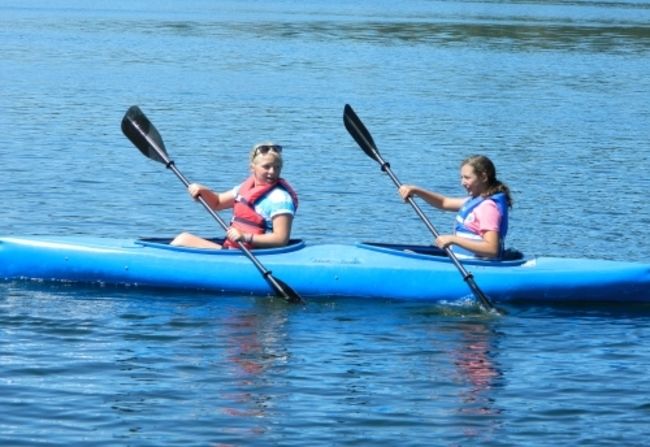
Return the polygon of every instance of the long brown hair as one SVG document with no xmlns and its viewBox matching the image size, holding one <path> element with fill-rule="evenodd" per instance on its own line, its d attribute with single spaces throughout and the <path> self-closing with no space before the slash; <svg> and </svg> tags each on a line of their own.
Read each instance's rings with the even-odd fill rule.
<svg viewBox="0 0 650 447">
<path fill-rule="evenodd" d="M 504 193 L 509 207 L 512 207 L 513 203 L 509 187 L 497 178 L 495 165 L 487 156 L 481 155 L 472 155 L 462 161 L 461 166 L 468 165 L 472 167 L 477 175 L 480 176 L 484 173 L 486 175 L 488 184 L 487 189 L 483 196 L 490 196 L 497 193 Z"/>
</svg>

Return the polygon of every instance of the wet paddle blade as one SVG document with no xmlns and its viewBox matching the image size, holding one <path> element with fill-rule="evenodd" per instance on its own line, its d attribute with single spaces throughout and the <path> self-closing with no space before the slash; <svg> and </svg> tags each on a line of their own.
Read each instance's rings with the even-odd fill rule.
<svg viewBox="0 0 650 447">
<path fill-rule="evenodd" d="M 489 298 L 479 287 L 474 280 L 473 275 L 467 274 L 465 280 L 468 285 L 472 291 L 473 294 L 477 299 L 480 305 L 485 311 L 493 313 L 496 315 L 501 315 L 502 313 L 495 307 L 493 303 Z M 466 272 L 463 267 L 462 271 Z"/>
<path fill-rule="evenodd" d="M 150 121 L 143 113 L 138 106 L 132 106 L 127 111 L 122 120 L 121 127 L 124 134 L 146 157 L 164 164 L 168 164 L 170 160 L 167 154 L 162 138 L 157 130 Z"/>
<path fill-rule="evenodd" d="M 272 277 L 271 284 L 277 296 L 284 298 L 288 302 L 294 304 L 305 304 L 305 302 L 301 296 L 296 293 L 293 289 L 284 282 L 278 279 L 279 278 Z"/>
</svg>

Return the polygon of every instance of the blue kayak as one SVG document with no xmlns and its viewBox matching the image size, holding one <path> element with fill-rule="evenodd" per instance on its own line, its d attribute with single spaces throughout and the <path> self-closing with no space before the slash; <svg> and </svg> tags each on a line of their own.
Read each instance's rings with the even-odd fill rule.
<svg viewBox="0 0 650 447">
<path fill-rule="evenodd" d="M 213 250 L 173 247 L 168 245 L 169 239 L 157 238 L 135 240 L 88 237 L 0 237 L 0 279 L 53 281 L 211 291 L 220 293 L 265 295 L 273 294 L 273 290 L 248 258 L 240 250 Z M 458 270 L 439 249 L 429 246 L 372 243 L 344 244 L 308 244 L 295 240 L 288 247 L 253 250 L 254 254 L 264 266 L 303 297 L 352 297 L 422 301 L 452 301 L 471 296 L 471 292 Z M 516 301 L 591 302 L 650 302 L 650 264 L 604 260 L 514 256 L 514 259 L 501 261 L 467 260 L 462 263 L 472 274 L 483 292 L 496 302 Z"/>
</svg>

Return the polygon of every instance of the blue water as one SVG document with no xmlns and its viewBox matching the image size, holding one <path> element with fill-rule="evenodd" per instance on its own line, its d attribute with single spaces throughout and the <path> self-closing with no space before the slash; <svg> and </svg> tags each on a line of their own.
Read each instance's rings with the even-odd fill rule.
<svg viewBox="0 0 650 447">
<path fill-rule="evenodd" d="M 650 2 L 640 1 L 410 1 L 406 2 L 278 1 L 4 1 L 0 2 L 0 190 L 4 199 L 0 235 L 95 235 L 113 237 L 170 236 L 182 230 L 221 235 L 215 223 L 163 166 L 144 158 L 122 135 L 118 124 L 129 106 L 139 104 L 161 133 L 171 156 L 185 176 L 220 190 L 229 188 L 246 176 L 246 154 L 253 143 L 270 137 L 285 145 L 285 175 L 298 189 L 302 202 L 293 235 L 312 242 L 365 240 L 430 243 L 430 235 L 378 165 L 362 153 L 342 126 L 342 106 L 352 104 L 400 180 L 459 195 L 458 162 L 475 151 L 489 155 L 513 191 L 515 202 L 509 244 L 531 254 L 650 262 L 648 189 L 650 158 Z M 275 299 L 4 282 L 0 286 L 0 445 L 221 445 L 644 445 L 650 433 L 650 309 L 645 306 L 511 306 L 504 317 L 485 316 L 470 302 L 435 305 L 326 299 L 300 307 Z M 427 214 L 440 231 L 450 228 L 452 216 L 428 209 Z"/>
</svg>

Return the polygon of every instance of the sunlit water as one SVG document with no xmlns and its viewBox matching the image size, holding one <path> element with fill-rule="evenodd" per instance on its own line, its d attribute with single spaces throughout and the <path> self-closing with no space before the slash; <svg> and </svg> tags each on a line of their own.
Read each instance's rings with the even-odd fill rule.
<svg viewBox="0 0 650 447">
<path fill-rule="evenodd" d="M 181 230 L 221 234 L 211 217 L 189 199 L 179 181 L 162 166 L 144 158 L 121 134 L 119 123 L 127 107 L 138 103 L 160 131 L 171 156 L 185 176 L 222 190 L 231 187 L 246 175 L 246 153 L 254 142 L 271 137 L 285 145 L 285 176 L 297 187 L 302 201 L 293 235 L 312 242 L 369 240 L 430 243 L 430 234 L 408 205 L 402 204 L 390 179 L 356 145 L 342 125 L 342 108 L 348 102 L 355 108 L 400 180 L 459 195 L 458 162 L 471 152 L 486 153 L 496 162 L 500 177 L 511 186 L 515 200 L 509 243 L 530 254 L 650 261 L 647 237 L 650 209 L 647 203 L 650 129 L 650 5 L 646 2 L 464 2 L 460 1 L 358 2 L 230 2 L 194 0 L 153 5 L 149 2 L 6 1 L 0 4 L 0 186 L 4 199 L 0 234 L 94 235 L 114 237 L 169 236 Z M 650 308 L 598 306 L 510 307 L 502 318 L 482 315 L 471 300 L 437 305 L 326 299 L 289 307 L 279 300 L 123 289 L 4 283 L 0 285 L 0 445 L 644 445 L 649 434 Z M 440 231 L 450 229 L 452 216 L 428 209 L 427 214 Z"/>
</svg>

